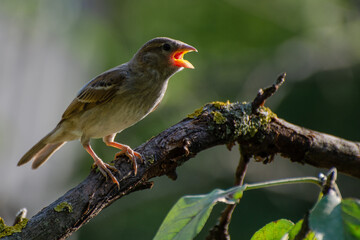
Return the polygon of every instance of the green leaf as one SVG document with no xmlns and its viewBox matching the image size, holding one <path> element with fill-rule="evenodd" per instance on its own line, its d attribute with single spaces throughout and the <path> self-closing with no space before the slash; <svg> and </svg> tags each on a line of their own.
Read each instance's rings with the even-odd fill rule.
<svg viewBox="0 0 360 240">
<path fill-rule="evenodd" d="M 340 223 L 341 215 L 341 209 L 340 207 L 341 199 L 334 191 L 330 190 L 328 194 L 323 197 L 314 207 L 311 211 L 309 217 L 309 227 L 314 231 L 317 238 L 320 239 L 336 239 L 340 240 L 344 234 L 343 231 L 343 227 Z"/>
<path fill-rule="evenodd" d="M 218 189 L 216 189 L 210 193 L 205 195 L 189 196 L 185 196 L 178 200 L 178 201 L 173 207 L 165 218 L 156 235 L 154 240 L 160 240 L 164 239 L 168 240 L 172 239 L 183 240 L 193 239 L 201 230 L 205 224 L 209 216 L 214 205 L 218 202 L 223 202 L 229 204 L 235 204 L 236 200 L 240 198 L 245 187 L 243 186 L 238 186 L 225 191 Z"/>
<path fill-rule="evenodd" d="M 296 223 L 290 230 L 288 233 L 288 238 L 284 238 L 290 240 L 294 240 L 297 235 L 300 231 L 302 226 L 303 220 L 302 218 L 301 220 Z M 310 231 L 303 240 L 316 240 L 314 232 Z"/>
<path fill-rule="evenodd" d="M 279 219 L 281 220 L 274 221 L 266 225 L 259 230 L 252 236 L 251 240 L 265 240 L 263 239 L 270 240 L 281 240 L 284 235 L 294 226 L 294 223 L 288 220 L 284 219 Z"/>
<path fill-rule="evenodd" d="M 314 231 L 317 238 L 321 240 L 340 240 L 344 239 L 349 240 L 353 240 L 360 239 L 360 204 L 359 200 L 350 199 L 343 200 L 333 191 L 331 191 L 318 202 L 310 213 L 309 220 L 309 225 L 310 229 Z"/>
<path fill-rule="evenodd" d="M 288 239 L 290 240 L 294 240 L 296 236 L 299 232 L 301 229 L 303 220 L 302 219 L 299 221 L 289 230 L 288 235 Z"/>
<path fill-rule="evenodd" d="M 356 199 L 344 199 L 341 204 L 343 223 L 344 221 L 344 229 L 345 239 L 360 239 L 360 201 Z"/>
</svg>

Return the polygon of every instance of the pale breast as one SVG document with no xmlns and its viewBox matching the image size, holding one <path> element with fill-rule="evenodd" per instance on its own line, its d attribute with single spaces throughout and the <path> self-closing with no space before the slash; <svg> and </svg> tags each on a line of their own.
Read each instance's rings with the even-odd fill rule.
<svg viewBox="0 0 360 240">
<path fill-rule="evenodd" d="M 105 104 L 96 107 L 82 114 L 80 118 L 80 127 L 84 135 L 90 138 L 101 138 L 108 135 L 119 132 L 133 125 L 145 117 L 156 108 L 156 107 L 161 101 L 164 96 L 167 86 L 167 80 L 157 89 L 152 89 L 148 91 L 144 91 L 140 94 L 128 94 L 126 95 L 122 94 L 117 96 L 111 101 Z"/>
</svg>

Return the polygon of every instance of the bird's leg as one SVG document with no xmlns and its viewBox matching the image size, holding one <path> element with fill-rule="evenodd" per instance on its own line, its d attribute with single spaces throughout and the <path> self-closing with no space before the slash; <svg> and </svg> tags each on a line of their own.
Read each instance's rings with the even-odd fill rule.
<svg viewBox="0 0 360 240">
<path fill-rule="evenodd" d="M 132 162 L 135 176 L 137 173 L 137 165 L 136 158 L 139 158 L 143 163 L 143 160 L 141 154 L 131 149 L 129 146 L 125 145 L 119 143 L 114 141 L 115 135 L 117 134 L 111 134 L 113 135 L 109 135 L 103 138 L 103 140 L 107 146 L 109 146 L 117 148 L 121 150 L 121 151 L 115 154 L 115 157 L 125 154 Z"/>
<path fill-rule="evenodd" d="M 90 154 L 94 161 L 94 163 L 97 167 L 98 165 L 99 170 L 104 176 L 107 180 L 107 176 L 111 176 L 109 177 L 111 178 L 113 183 L 114 183 L 120 188 L 119 182 L 118 181 L 115 177 L 110 170 L 110 169 L 114 171 L 119 171 L 115 167 L 103 162 L 95 153 L 91 147 L 89 143 L 83 143 L 83 146 L 88 153 Z"/>
</svg>

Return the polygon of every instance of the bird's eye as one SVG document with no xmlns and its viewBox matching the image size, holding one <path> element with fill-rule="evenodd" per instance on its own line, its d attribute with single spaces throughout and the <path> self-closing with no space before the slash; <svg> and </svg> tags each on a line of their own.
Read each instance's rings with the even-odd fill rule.
<svg viewBox="0 0 360 240">
<path fill-rule="evenodd" d="M 169 51 L 171 48 L 172 47 L 168 44 L 166 42 L 163 46 L 163 48 L 165 51 Z"/>
</svg>

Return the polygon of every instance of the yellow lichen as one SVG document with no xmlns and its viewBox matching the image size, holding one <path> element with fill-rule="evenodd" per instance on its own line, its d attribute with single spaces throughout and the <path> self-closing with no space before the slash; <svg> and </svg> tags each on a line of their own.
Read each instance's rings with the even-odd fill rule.
<svg viewBox="0 0 360 240">
<path fill-rule="evenodd" d="M 269 123 L 270 122 L 272 118 L 277 118 L 277 115 L 274 113 L 268 108 L 263 106 L 263 107 L 260 108 L 260 112 L 259 113 L 260 117 L 260 121 L 262 125 L 265 124 Z"/>
<path fill-rule="evenodd" d="M 226 102 L 215 101 L 208 104 L 203 107 L 198 109 L 193 113 L 187 116 L 190 118 L 195 118 L 202 114 L 205 114 L 209 112 L 213 116 L 213 120 L 216 125 L 228 123 L 233 124 L 233 128 L 229 125 L 224 126 L 221 130 L 222 132 L 220 137 L 232 136 L 231 132 L 233 131 L 233 138 L 236 139 L 240 136 L 249 137 L 253 137 L 260 131 L 264 131 L 273 118 L 278 117 L 269 108 L 265 107 L 260 107 L 255 115 L 253 114 L 252 107 L 252 103 L 250 102 L 235 103 L 233 104 L 228 101 Z M 214 125 L 209 124 L 209 129 L 213 131 L 215 129 L 220 130 Z M 258 136 L 261 138 L 264 136 L 260 135 Z"/>
<path fill-rule="evenodd" d="M 22 218 L 18 223 L 13 226 L 7 226 L 4 222 L 4 221 L 0 216 L 0 238 L 7 236 L 13 235 L 12 234 L 17 232 L 21 232 L 22 229 L 27 225 L 28 219 L 26 218 Z"/>
<path fill-rule="evenodd" d="M 238 122 L 237 124 L 236 135 L 240 136 L 241 135 L 249 135 L 250 137 L 254 137 L 256 133 L 260 130 L 265 130 L 269 122 L 270 123 L 272 119 L 273 118 L 277 117 L 275 113 L 273 113 L 270 109 L 265 107 L 261 107 L 258 116 L 252 115 L 247 115 L 247 114 L 240 117 Z"/>
<path fill-rule="evenodd" d="M 66 211 L 70 213 L 74 210 L 73 209 L 71 204 L 66 202 L 63 202 L 59 204 L 53 209 L 57 212 L 58 212 Z"/>
<path fill-rule="evenodd" d="M 230 102 L 228 99 L 226 102 L 216 101 L 209 103 L 211 104 L 218 109 L 223 109 L 221 108 L 225 107 L 230 104 Z"/>
<path fill-rule="evenodd" d="M 198 109 L 197 109 L 192 113 L 187 116 L 189 118 L 195 118 L 202 114 L 203 110 L 203 107 L 202 107 Z"/>
<path fill-rule="evenodd" d="M 227 119 L 227 118 L 222 115 L 223 114 L 217 111 L 212 111 L 213 119 L 216 123 L 217 124 L 222 124 L 226 123 Z"/>
</svg>

